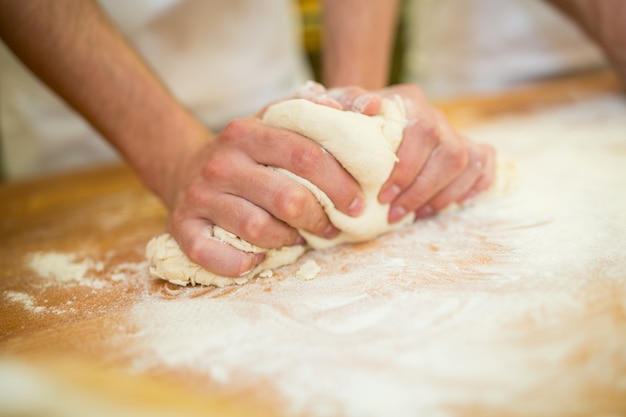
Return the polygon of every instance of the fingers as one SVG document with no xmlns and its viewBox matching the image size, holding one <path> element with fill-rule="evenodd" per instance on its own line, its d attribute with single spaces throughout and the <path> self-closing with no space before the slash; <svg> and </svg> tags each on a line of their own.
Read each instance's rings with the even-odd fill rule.
<svg viewBox="0 0 626 417">
<path fill-rule="evenodd" d="M 238 214 L 227 210 L 228 216 L 232 218 L 232 229 L 251 242 L 256 242 L 263 247 L 277 247 L 289 244 L 293 244 L 298 236 L 293 228 L 303 229 L 319 236 L 330 238 L 335 236 L 339 232 L 331 223 L 323 209 L 313 194 L 305 187 L 297 183 L 291 178 L 267 167 L 251 165 L 249 169 L 244 169 L 230 177 L 234 180 L 231 191 L 237 195 L 246 195 L 246 201 L 239 204 L 246 211 Z M 232 199 L 224 198 L 226 204 L 236 204 Z M 216 220 L 222 220 L 221 216 L 213 215 Z M 236 221 L 237 218 L 241 219 L 243 215 L 247 217 L 243 220 Z M 228 219 L 224 218 L 224 222 L 231 223 Z M 272 230 L 273 234 L 268 234 L 267 230 Z"/>
<path fill-rule="evenodd" d="M 462 203 L 488 188 L 493 181 L 495 174 L 495 152 L 491 146 L 473 143 L 464 139 L 454 144 L 442 144 L 433 152 L 422 171 L 412 184 L 391 204 L 388 221 L 392 223 L 400 220 L 409 212 L 413 211 L 416 215 L 416 219 L 423 218 L 442 210 L 454 202 Z"/>
<path fill-rule="evenodd" d="M 296 93 L 294 97 L 308 100 L 318 104 L 323 105 L 337 109 L 342 109 L 342 105 L 336 100 L 328 94 L 328 92 L 325 87 L 320 84 L 313 81 L 307 81 Z"/>
<path fill-rule="evenodd" d="M 341 105 L 343 110 L 355 112 L 370 116 L 378 114 L 382 103 L 382 97 L 378 94 L 364 90 L 363 88 L 351 86 L 353 87 L 335 88 L 328 91 L 328 95 Z"/>
<path fill-rule="evenodd" d="M 269 127 L 254 119 L 234 121 L 184 165 L 177 187 L 178 191 L 171 208 L 170 229 L 183 250 L 191 259 L 210 271 L 226 276 L 237 276 L 248 271 L 263 259 L 221 244 L 213 239 L 207 228 L 215 224 L 257 246 L 265 248 L 274 248 L 305 243 L 296 230 L 301 228 L 319 236 L 330 238 L 338 233 L 312 192 L 293 178 L 278 171 L 274 167 L 283 168 L 314 183 L 329 196 L 341 211 L 358 214 L 363 206 L 363 198 L 358 184 L 333 157 L 312 141 L 295 133 Z"/>
<path fill-rule="evenodd" d="M 478 163 L 479 167 L 482 163 L 481 173 L 475 183 L 471 186 L 470 190 L 461 197 L 460 202 L 464 202 L 474 197 L 480 193 L 488 189 L 494 183 L 496 172 L 496 156 L 494 148 L 488 145 L 482 144 L 474 144 L 477 148 L 476 152 L 479 153 Z"/>
<path fill-rule="evenodd" d="M 452 203 L 457 202 L 461 202 L 465 199 L 469 198 L 468 194 L 478 181 L 484 172 L 490 172 L 490 167 L 486 165 L 493 164 L 493 161 L 488 161 L 487 152 L 482 152 L 480 147 L 475 144 L 469 144 L 468 161 L 461 173 L 442 190 L 438 193 L 416 212 L 416 217 L 421 218 L 443 209 Z"/>
<path fill-rule="evenodd" d="M 290 246 L 305 243 L 296 230 L 248 200 L 232 194 L 224 193 L 209 197 L 212 203 L 202 205 L 203 211 L 198 217 L 210 218 L 212 222 L 251 243 L 262 248 L 278 248 L 284 246 Z"/>
<path fill-rule="evenodd" d="M 410 186 L 400 194 L 398 198 L 391 204 L 388 221 L 392 223 L 401 220 L 407 213 L 421 209 L 420 215 L 428 215 L 434 212 L 435 208 L 426 204 L 430 200 L 461 174 L 468 162 L 468 152 L 466 148 L 447 132 L 441 132 L 439 144 L 431 154 L 423 169 Z"/>
<path fill-rule="evenodd" d="M 382 97 L 377 93 L 369 92 L 362 88 L 353 86 L 349 87 L 336 88 L 328 90 L 320 84 L 309 80 L 294 96 L 296 98 L 302 98 L 313 102 L 319 104 L 342 110 L 360 113 L 371 116 L 375 115 L 380 111 L 380 107 L 382 103 Z"/>
<path fill-rule="evenodd" d="M 309 181 L 325 192 L 335 205 L 337 209 L 348 215 L 355 216 L 362 213 L 364 197 L 357 182 L 336 160 L 333 156 L 311 140 L 292 132 L 267 126 L 257 121 L 246 123 L 236 122 L 228 125 L 222 134 L 226 139 L 234 142 L 257 162 L 264 165 L 283 168 Z"/>
<path fill-rule="evenodd" d="M 460 135 L 450 126 L 442 113 L 431 106 L 418 86 L 406 84 L 391 87 L 380 91 L 381 97 L 398 96 L 402 98 L 409 123 L 405 129 L 403 139 L 397 153 L 398 161 L 388 179 L 381 189 L 377 199 L 383 204 L 390 204 L 388 222 L 393 223 L 399 221 L 409 213 L 414 212 L 417 218 L 424 217 L 439 211 L 454 202 L 462 202 L 489 187 L 493 180 L 495 168 L 495 154 L 493 148 L 471 142 Z"/>
<path fill-rule="evenodd" d="M 414 121 L 406 127 L 403 141 L 401 143 L 397 152 L 397 156 L 398 160 L 388 179 L 381 189 L 378 198 L 383 205 L 389 203 L 396 199 L 400 194 L 410 186 L 418 175 L 423 169 L 430 155 L 439 144 L 438 134 L 433 124 L 426 121 Z"/>
<path fill-rule="evenodd" d="M 264 259 L 264 255 L 252 253 L 243 252 L 224 242 L 213 237 L 211 224 L 207 220 L 190 218 L 170 230 L 172 234 L 190 260 L 216 274 L 228 277 L 238 277 L 244 275 L 250 271 Z"/>
</svg>

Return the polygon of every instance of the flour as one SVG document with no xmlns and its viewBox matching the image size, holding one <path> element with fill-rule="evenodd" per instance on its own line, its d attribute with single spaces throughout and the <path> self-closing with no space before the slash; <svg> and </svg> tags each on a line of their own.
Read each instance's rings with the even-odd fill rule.
<svg viewBox="0 0 626 417">
<path fill-rule="evenodd" d="M 24 292 L 9 290 L 4 290 L 1 296 L 8 301 L 20 305 L 26 312 L 36 314 L 54 314 L 59 315 L 78 312 L 74 304 L 77 299 L 76 294 L 72 295 L 72 299 L 60 299 L 53 294 L 60 289 L 69 289 L 77 287 L 89 288 L 91 294 L 95 296 L 100 291 L 107 290 L 114 285 L 131 281 L 134 277 L 141 276 L 143 280 L 148 266 L 146 262 L 128 262 L 116 263 L 112 260 L 104 261 L 81 257 L 74 253 L 52 252 L 34 252 L 27 256 L 25 260 L 26 266 L 38 275 L 29 282 L 30 292 Z"/>
<path fill-rule="evenodd" d="M 20 292 L 12 291 L 5 291 L 4 295 L 7 300 L 11 302 L 19 303 L 27 310 L 34 313 L 40 313 L 46 311 L 46 307 L 37 305 L 33 296 L 29 294 Z"/>
<path fill-rule="evenodd" d="M 97 272 L 102 271 L 104 266 L 103 262 L 99 262 L 89 259 L 78 261 L 76 254 L 71 253 L 49 252 L 38 252 L 32 254 L 28 262 L 29 267 L 40 276 L 48 280 L 48 284 L 53 283 L 61 283 L 67 285 L 78 285 L 85 286 L 97 289 L 104 287 L 105 281 L 89 277 L 89 271 Z"/>
<path fill-rule="evenodd" d="M 593 408 L 589 392 L 606 392 L 618 398 L 626 398 L 626 327 L 620 315 L 626 308 L 626 193 L 615 191 L 626 190 L 626 106 L 622 98 L 607 97 L 583 104 L 570 104 L 529 117 L 503 119 L 465 132 L 470 137 L 493 145 L 516 160 L 518 184 L 509 194 L 454 212 L 444 213 L 366 244 L 339 247 L 306 254 L 300 264 L 278 270 L 274 276 L 229 289 L 187 289 L 165 296 L 149 292 L 132 308 L 131 319 L 139 330 L 132 338 L 141 351 L 133 365 L 137 371 L 168 368 L 209 376 L 217 384 L 235 389 L 269 384 L 283 402 L 286 415 L 337 416 L 389 416 L 482 414 L 473 407 L 481 403 L 487 410 L 514 409 L 521 415 L 594 415 L 608 408 Z M 322 268 L 316 280 L 305 281 L 294 278 L 297 268 L 310 259 Z"/>
</svg>

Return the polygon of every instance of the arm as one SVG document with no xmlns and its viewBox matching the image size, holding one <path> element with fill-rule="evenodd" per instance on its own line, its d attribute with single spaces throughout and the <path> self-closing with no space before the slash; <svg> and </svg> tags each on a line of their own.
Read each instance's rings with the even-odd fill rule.
<svg viewBox="0 0 626 417">
<path fill-rule="evenodd" d="M 626 82 L 626 2 L 622 0 L 547 0 L 553 5 L 558 8 L 578 23 L 592 39 L 601 46 L 619 74 L 625 84 Z"/>
<path fill-rule="evenodd" d="M 238 251 L 212 239 L 212 225 L 217 224 L 257 245 L 270 248 L 300 242 L 295 228 L 302 228 L 323 236 L 330 236 L 336 232 L 313 196 L 302 186 L 271 170 L 267 166 L 282 167 L 310 180 L 326 191 L 340 210 L 353 215 L 360 211 L 358 185 L 331 156 L 304 137 L 264 126 L 255 118 L 236 120 L 218 134 L 212 134 L 174 98 L 127 43 L 94 2 L 86 0 L 36 0 L 24 1 L 0 0 L 0 36 L 29 69 L 79 112 L 111 143 L 123 154 L 149 188 L 159 196 L 171 211 L 169 229 L 184 251 L 193 261 L 220 275 L 237 276 L 246 272 L 262 260 L 255 255 Z"/>
<path fill-rule="evenodd" d="M 175 166 L 185 150 L 197 148 L 212 136 L 175 100 L 122 38 L 94 2 L 65 0 L 23 2 L 7 0 L 1 2 L 0 35 L 17 56 L 45 83 L 87 119 L 129 161 L 149 187 L 168 204 L 172 198 Z"/>
<path fill-rule="evenodd" d="M 398 0 L 324 0 L 322 14 L 324 28 L 323 73 L 324 84 L 329 87 L 356 85 L 368 89 L 378 89 L 387 85 L 397 17 Z"/>
</svg>

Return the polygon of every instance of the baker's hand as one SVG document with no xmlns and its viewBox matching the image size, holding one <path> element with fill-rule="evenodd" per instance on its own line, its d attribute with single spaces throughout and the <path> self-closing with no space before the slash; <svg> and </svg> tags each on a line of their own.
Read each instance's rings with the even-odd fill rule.
<svg viewBox="0 0 626 417">
<path fill-rule="evenodd" d="M 415 212 L 418 219 L 437 212 L 455 202 L 462 203 L 488 188 L 493 181 L 495 173 L 495 152 L 491 146 L 473 142 L 464 137 L 453 129 L 440 111 L 430 105 L 419 88 L 411 84 L 393 86 L 379 91 L 367 91 L 355 86 L 327 89 L 317 83 L 309 82 L 299 91 L 298 96 L 325 105 L 344 110 L 362 113 L 370 116 L 378 113 L 383 99 L 398 96 L 403 100 L 408 122 L 403 139 L 397 153 L 398 161 L 379 195 L 379 201 L 384 204 L 391 203 L 388 220 L 392 223 L 399 221 L 408 213 Z"/>
<path fill-rule="evenodd" d="M 443 209 L 454 202 L 462 203 L 490 186 L 495 176 L 495 151 L 491 146 L 472 142 L 453 129 L 440 111 L 431 106 L 417 86 L 407 84 L 390 87 L 379 92 L 384 97 L 400 96 L 404 102 L 408 122 L 403 139 L 397 153 L 398 160 L 389 178 L 381 190 L 379 197 L 380 203 L 391 203 L 388 220 L 392 223 L 398 221 L 410 212 L 416 212 L 416 218 L 426 217 Z"/>
<path fill-rule="evenodd" d="M 316 82 L 308 81 L 296 93 L 295 98 L 302 98 L 326 106 L 342 110 L 360 113 L 370 116 L 376 115 L 379 111 L 382 103 L 383 96 L 376 92 L 370 92 L 362 88 L 355 86 L 327 89 L 322 85 Z"/>
<path fill-rule="evenodd" d="M 281 167 L 309 180 L 325 192 L 342 212 L 352 215 L 358 215 L 363 207 L 363 197 L 357 183 L 329 153 L 307 138 L 285 130 L 263 125 L 256 117 L 232 121 L 221 133 L 198 149 L 190 151 L 178 164 L 177 183 L 170 204 L 171 214 L 168 229 L 190 259 L 216 274 L 234 277 L 244 275 L 262 261 L 262 256 L 243 252 L 212 238 L 213 225 L 217 225 L 260 247 L 271 248 L 304 243 L 295 228 L 301 228 L 319 236 L 332 237 L 339 232 L 329 221 L 321 206 L 308 189 L 270 167 Z"/>
</svg>

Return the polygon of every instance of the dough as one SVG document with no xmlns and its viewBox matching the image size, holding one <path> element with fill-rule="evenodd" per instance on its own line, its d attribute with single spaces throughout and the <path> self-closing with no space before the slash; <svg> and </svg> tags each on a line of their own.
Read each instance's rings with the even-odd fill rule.
<svg viewBox="0 0 626 417">
<path fill-rule="evenodd" d="M 402 101 L 397 99 L 384 99 L 379 114 L 374 116 L 334 109 L 301 99 L 288 100 L 275 104 L 268 108 L 263 117 L 263 123 L 296 132 L 317 142 L 334 156 L 359 183 L 365 197 L 365 210 L 359 217 L 350 217 L 337 210 L 328 196 L 312 183 L 281 168 L 273 168 L 306 186 L 320 202 L 331 221 L 341 232 L 332 239 L 325 239 L 300 230 L 310 247 L 317 249 L 326 248 L 347 242 L 358 242 L 370 240 L 392 229 L 399 228 L 413 221 L 414 216 L 411 212 L 400 222 L 390 225 L 387 220 L 389 206 L 379 204 L 377 197 L 381 187 L 389 176 L 396 161 L 396 151 L 402 139 L 404 129 L 407 122 Z M 223 277 L 210 273 L 188 259 L 169 234 L 159 236 L 149 241 L 146 252 L 150 265 L 150 274 L 179 285 L 196 284 L 223 286 L 243 283 L 263 272 L 294 262 L 307 249 L 302 246 L 285 247 L 278 249 L 266 249 L 255 246 L 219 227 L 214 227 L 214 237 L 247 252 L 265 252 L 266 258 L 259 266 L 244 276 L 237 278 Z"/>
<path fill-rule="evenodd" d="M 257 247 L 239 238 L 233 234 L 217 226 L 214 229 L 214 237 L 241 250 L 254 253 L 265 252 L 266 255 L 264 261 L 246 275 L 237 278 L 225 277 L 211 273 L 192 261 L 183 253 L 178 244 L 171 235 L 166 233 L 151 239 L 146 248 L 146 254 L 150 265 L 149 270 L 151 276 L 159 278 L 181 286 L 201 284 L 221 287 L 238 284 L 243 284 L 255 276 L 287 264 L 295 262 L 307 249 L 303 246 L 292 246 L 269 250 Z"/>
</svg>

